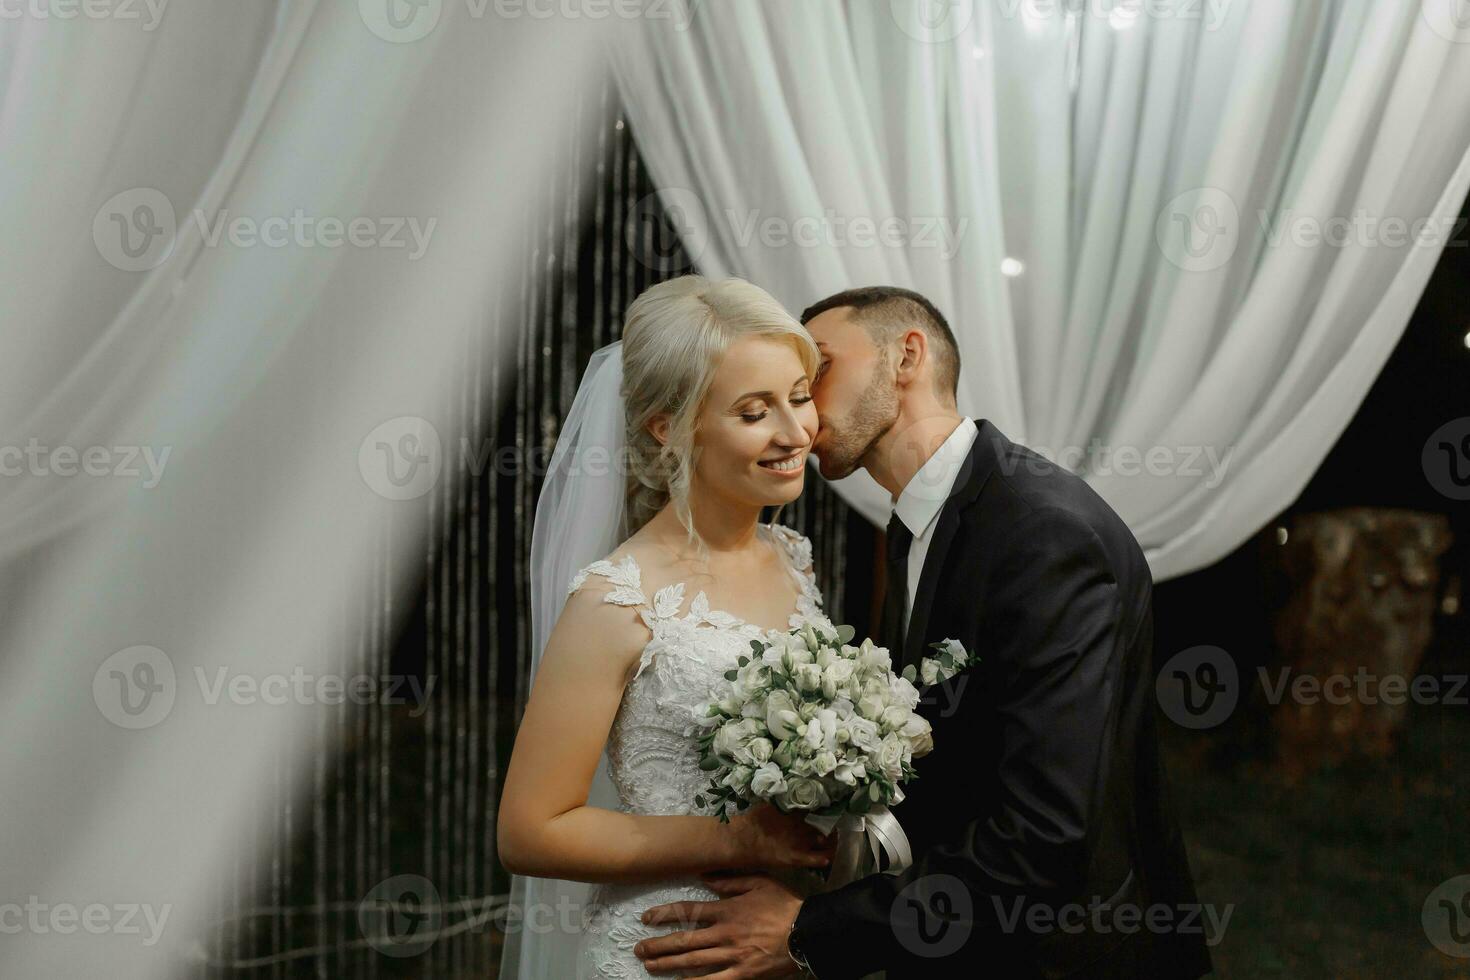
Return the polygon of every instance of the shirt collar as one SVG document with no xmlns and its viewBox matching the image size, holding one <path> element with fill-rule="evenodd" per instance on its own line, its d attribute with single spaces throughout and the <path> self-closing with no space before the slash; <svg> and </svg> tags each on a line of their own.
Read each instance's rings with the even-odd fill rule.
<svg viewBox="0 0 1470 980">
<path fill-rule="evenodd" d="M 978 434 L 977 425 L 967 416 L 906 484 L 895 505 L 894 512 L 917 539 L 924 536 L 939 514 L 969 453 Z"/>
</svg>

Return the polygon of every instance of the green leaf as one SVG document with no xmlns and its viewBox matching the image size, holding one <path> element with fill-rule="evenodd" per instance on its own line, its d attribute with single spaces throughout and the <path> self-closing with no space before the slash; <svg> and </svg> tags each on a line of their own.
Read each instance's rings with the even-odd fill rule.
<svg viewBox="0 0 1470 980">
<path fill-rule="evenodd" d="M 754 639 L 749 642 L 756 657 L 761 657 L 766 649 L 764 641 Z"/>
<path fill-rule="evenodd" d="M 735 681 L 738 676 L 738 671 L 734 669 L 724 672 L 724 678 L 728 681 Z"/>
<path fill-rule="evenodd" d="M 700 760 L 699 768 L 704 771 L 713 771 L 721 768 L 722 762 L 717 758 L 708 758 Z"/>
<path fill-rule="evenodd" d="M 701 795 L 697 794 L 694 799 L 696 806 L 700 808 L 705 808 L 705 798 Z"/>
<path fill-rule="evenodd" d="M 855 635 L 855 629 L 850 625 L 845 624 L 836 626 L 838 642 L 841 644 L 849 644 Z"/>
<path fill-rule="evenodd" d="M 916 683 L 917 679 L 917 673 L 914 665 L 911 664 L 904 667 L 901 673 L 902 677 L 912 683 Z"/>
</svg>

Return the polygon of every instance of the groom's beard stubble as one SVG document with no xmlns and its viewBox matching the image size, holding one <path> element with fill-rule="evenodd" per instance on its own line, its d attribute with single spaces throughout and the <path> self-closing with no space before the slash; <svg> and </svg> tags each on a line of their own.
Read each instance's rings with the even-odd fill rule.
<svg viewBox="0 0 1470 980">
<path fill-rule="evenodd" d="M 848 477 L 860 467 L 865 467 L 877 450 L 877 445 L 898 421 L 898 398 L 896 386 L 876 384 L 870 389 L 868 397 L 859 403 L 839 427 L 829 427 L 829 434 L 817 454 L 821 475 L 828 480 L 836 480 Z"/>
</svg>

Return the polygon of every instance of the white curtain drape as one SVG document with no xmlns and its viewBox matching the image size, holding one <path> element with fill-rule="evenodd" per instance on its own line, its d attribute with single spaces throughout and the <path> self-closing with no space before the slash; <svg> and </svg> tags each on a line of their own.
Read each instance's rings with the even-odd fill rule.
<svg viewBox="0 0 1470 980">
<path fill-rule="evenodd" d="M 738 275 L 766 286 L 793 311 L 845 287 L 891 283 L 926 293 L 951 320 L 962 348 L 961 408 L 1085 475 L 1138 535 L 1159 580 L 1197 569 L 1227 554 L 1295 498 L 1347 423 L 1400 336 L 1458 216 L 1470 175 L 1470 27 L 1455 18 L 1455 0 L 1254 0 L 1231 3 L 983 1 L 948 3 L 770 2 L 700 4 L 687 24 L 649 19 L 616 64 L 637 139 L 691 255 L 705 275 Z M 837 488 L 877 524 L 887 521 L 887 495 L 862 473 Z"/>
<path fill-rule="evenodd" d="M 494 318 L 500 291 L 520 288 L 518 244 L 531 213 L 523 194 L 562 139 L 578 95 L 601 90 L 604 67 L 594 21 L 500 16 L 492 5 L 191 1 L 136 20 L 151 4 L 13 4 L 0 23 L 0 467 L 0 829 L 0 897 L 41 907 L 0 941 L 0 977 L 157 978 L 199 968 L 205 951 L 196 930 L 213 913 L 222 859 L 260 827 L 261 787 L 284 756 L 313 753 L 321 705 L 294 698 L 208 698 L 198 678 L 326 677 L 362 653 L 342 623 L 350 600 L 375 582 L 412 580 L 421 567 L 424 501 L 403 499 L 376 450 L 411 435 L 433 474 L 449 479 L 461 432 L 442 412 L 446 380 Z M 100 931 L 75 915 L 95 905 L 112 916 Z"/>
</svg>

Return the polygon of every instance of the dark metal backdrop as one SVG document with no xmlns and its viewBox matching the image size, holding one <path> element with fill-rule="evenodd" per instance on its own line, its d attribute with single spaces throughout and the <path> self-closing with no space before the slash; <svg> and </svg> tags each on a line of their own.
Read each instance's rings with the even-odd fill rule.
<svg viewBox="0 0 1470 980">
<path fill-rule="evenodd" d="M 427 696 L 371 707 L 344 705 L 323 716 L 319 749 L 308 773 L 282 762 L 270 787 L 273 817 L 259 828 L 260 859 L 243 843 L 231 879 L 219 882 L 219 916 L 188 954 L 200 977 L 492 977 L 497 971 L 507 876 L 495 859 L 495 816 L 501 778 L 528 690 L 529 640 L 527 562 L 535 502 L 557 433 L 591 353 L 621 336 L 623 310 L 638 293 L 655 282 L 693 270 L 661 208 L 611 86 L 583 100 L 557 162 L 537 188 L 498 191 L 523 194 L 536 223 L 524 243 L 520 289 L 499 299 L 498 326 L 515 331 L 514 364 L 488 364 L 482 338 L 474 340 L 440 410 L 464 423 L 469 444 L 449 457 L 462 479 L 440 481 L 428 500 L 430 527 L 417 602 L 403 617 L 395 610 L 384 556 L 372 591 L 345 617 L 360 639 L 358 661 L 342 670 L 390 678 L 400 696 L 419 686 Z M 875 532 L 817 480 L 780 518 L 813 538 L 821 586 L 833 617 L 865 630 L 871 587 L 864 560 L 851 583 L 843 576 L 845 554 L 872 555 Z M 578 177 L 590 165 L 596 175 L 585 185 Z"/>
</svg>

